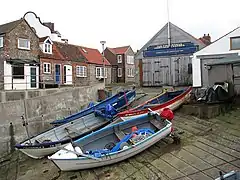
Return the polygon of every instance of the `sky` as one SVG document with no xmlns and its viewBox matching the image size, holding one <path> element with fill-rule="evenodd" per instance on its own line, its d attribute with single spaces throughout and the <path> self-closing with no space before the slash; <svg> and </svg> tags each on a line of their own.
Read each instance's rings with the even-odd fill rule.
<svg viewBox="0 0 240 180">
<path fill-rule="evenodd" d="M 0 24 L 2 24 L 19 19 L 28 11 L 33 11 L 40 17 L 43 22 L 54 22 L 55 28 L 62 34 L 62 38 L 67 38 L 71 44 L 76 44 L 94 48 L 101 49 L 100 41 L 105 40 L 107 47 L 116 47 L 120 46 L 131 45 L 134 51 L 138 50 L 148 41 L 168 22 L 167 9 L 167 0 L 78 0 L 57 0 L 9 0 L 1 2 L 1 9 Z M 197 38 L 209 33 L 213 41 L 239 26 L 240 26 L 240 15 L 239 10 L 240 4 L 240 0 L 168 0 L 169 4 L 169 21 Z"/>
</svg>

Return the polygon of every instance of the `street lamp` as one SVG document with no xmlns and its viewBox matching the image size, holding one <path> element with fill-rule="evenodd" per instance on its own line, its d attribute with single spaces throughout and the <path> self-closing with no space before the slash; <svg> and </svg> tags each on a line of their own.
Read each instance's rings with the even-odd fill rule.
<svg viewBox="0 0 240 180">
<path fill-rule="evenodd" d="M 102 54 L 103 68 L 103 73 L 104 85 L 104 89 L 105 87 L 105 64 L 104 51 L 104 43 L 105 45 L 106 41 L 100 41 L 100 42 L 102 45 Z"/>
</svg>

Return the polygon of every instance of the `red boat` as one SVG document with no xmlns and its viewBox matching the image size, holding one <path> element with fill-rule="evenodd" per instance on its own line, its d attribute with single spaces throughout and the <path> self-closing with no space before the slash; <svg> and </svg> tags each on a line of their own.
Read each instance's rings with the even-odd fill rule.
<svg viewBox="0 0 240 180">
<path fill-rule="evenodd" d="M 121 112 L 117 114 L 122 120 L 129 120 L 129 119 L 144 115 L 148 113 L 150 109 L 159 113 L 161 113 L 163 109 L 168 108 L 172 110 L 173 111 L 178 108 L 190 98 L 190 94 L 192 90 L 192 87 L 189 87 L 184 89 L 170 92 L 166 91 L 156 97 L 153 98 L 145 102 L 134 108 Z"/>
</svg>

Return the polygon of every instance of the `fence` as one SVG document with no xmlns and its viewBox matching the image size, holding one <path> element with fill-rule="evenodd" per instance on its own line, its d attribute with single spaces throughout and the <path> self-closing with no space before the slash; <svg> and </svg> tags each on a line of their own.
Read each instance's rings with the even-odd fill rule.
<svg viewBox="0 0 240 180">
<path fill-rule="evenodd" d="M 13 75 L 10 75 L 0 76 L 0 89 L 3 90 L 22 90 L 44 88 L 42 89 L 49 88 L 58 87 L 58 88 L 62 86 L 74 86 L 89 85 L 89 81 L 86 77 L 82 78 L 75 77 L 72 75 L 54 75 L 54 78 L 52 74 L 32 75 L 22 75 L 17 74 Z"/>
</svg>

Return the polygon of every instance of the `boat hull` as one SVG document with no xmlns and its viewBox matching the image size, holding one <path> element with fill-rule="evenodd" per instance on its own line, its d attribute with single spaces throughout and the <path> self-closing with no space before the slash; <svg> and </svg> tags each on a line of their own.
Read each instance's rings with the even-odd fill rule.
<svg viewBox="0 0 240 180">
<path fill-rule="evenodd" d="M 153 135 L 148 139 L 141 143 L 137 145 L 133 145 L 129 148 L 124 150 L 119 151 L 119 153 L 102 157 L 100 162 L 98 161 L 86 158 L 84 159 L 79 158 L 71 159 L 56 159 L 49 157 L 48 158 L 52 160 L 55 164 L 57 166 L 63 171 L 69 171 L 87 169 L 93 168 L 100 167 L 113 164 L 124 160 L 134 156 L 145 150 L 156 143 L 160 140 L 170 135 L 171 131 L 172 124 L 170 122 L 170 124 L 166 126 L 164 130 L 157 133 Z"/>
<path fill-rule="evenodd" d="M 56 146 L 48 148 L 33 148 L 19 149 L 21 152 L 32 158 L 36 159 L 40 159 L 46 157 L 48 155 L 52 154 L 60 149 L 57 148 L 61 148 L 66 146 L 68 144 L 63 144 L 59 146 Z"/>
<path fill-rule="evenodd" d="M 151 109 L 156 112 L 161 113 L 164 108 L 168 108 L 172 110 L 173 111 L 177 109 L 183 104 L 190 99 L 191 92 L 191 88 L 187 88 L 189 89 L 181 95 L 180 95 L 174 99 L 173 99 L 168 102 L 154 106 L 149 109 Z M 141 110 L 136 110 L 132 109 L 134 110 L 129 110 L 118 114 L 118 117 L 125 121 L 129 120 L 133 118 L 137 118 L 145 115 L 149 112 L 148 111 L 147 109 Z"/>
</svg>

